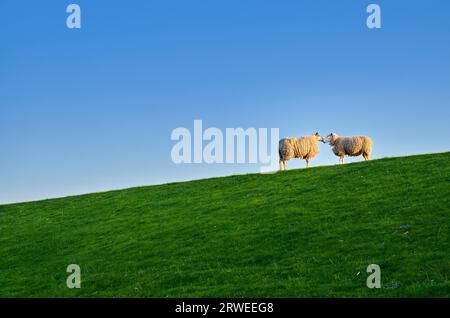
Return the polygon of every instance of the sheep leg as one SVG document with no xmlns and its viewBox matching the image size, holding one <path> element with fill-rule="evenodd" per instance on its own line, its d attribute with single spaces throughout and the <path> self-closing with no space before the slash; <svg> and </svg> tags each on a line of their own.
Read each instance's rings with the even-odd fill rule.
<svg viewBox="0 0 450 318">
<path fill-rule="evenodd" d="M 370 160 L 370 154 L 366 153 L 364 153 L 363 156 L 365 160 Z"/>
<path fill-rule="evenodd" d="M 286 171 L 286 160 L 284 160 L 283 163 L 284 167 L 284 171 Z"/>
<path fill-rule="evenodd" d="M 282 161 L 280 158 L 279 165 L 280 169 L 278 170 L 282 171 Z"/>
<path fill-rule="evenodd" d="M 308 169 L 309 165 L 309 159 L 308 158 L 304 160 L 306 160 L 306 166 Z"/>
<path fill-rule="evenodd" d="M 339 164 L 344 164 L 344 158 L 342 155 L 339 160 Z"/>
</svg>

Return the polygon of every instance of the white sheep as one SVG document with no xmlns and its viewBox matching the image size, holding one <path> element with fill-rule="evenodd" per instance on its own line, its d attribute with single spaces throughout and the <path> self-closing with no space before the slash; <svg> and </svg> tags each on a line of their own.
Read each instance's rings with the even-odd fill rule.
<svg viewBox="0 0 450 318">
<path fill-rule="evenodd" d="M 322 143 L 328 143 L 332 146 L 332 150 L 336 156 L 339 156 L 339 163 L 342 164 L 344 163 L 344 156 L 358 156 L 362 155 L 365 160 L 369 160 L 372 149 L 372 141 L 370 137 L 366 136 L 361 136 L 341 137 L 334 133 L 330 133 L 326 138 L 322 139 Z"/>
<path fill-rule="evenodd" d="M 286 161 L 295 158 L 305 159 L 308 168 L 310 159 L 316 156 L 319 152 L 317 141 L 323 140 L 318 132 L 313 135 L 304 137 L 296 138 L 284 138 L 279 141 L 279 156 L 280 172 L 282 169 L 282 162 L 284 166 L 284 170 L 286 170 Z"/>
</svg>

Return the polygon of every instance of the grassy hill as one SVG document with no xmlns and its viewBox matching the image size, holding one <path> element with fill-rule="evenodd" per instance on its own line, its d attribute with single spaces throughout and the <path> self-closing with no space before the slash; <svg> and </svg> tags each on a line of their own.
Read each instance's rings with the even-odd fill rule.
<svg viewBox="0 0 450 318">
<path fill-rule="evenodd" d="M 338 296 L 373 297 L 428 296 L 448 297 L 450 293 L 450 153 L 436 154 L 384 159 L 345 165 L 292 170 L 285 173 L 243 175 L 137 188 L 34 202 L 0 206 L 0 296 L 97 297 L 111 296 L 148 297 L 198 296 L 273 297 Z M 67 289 L 66 284 L 66 266 L 72 263 L 80 264 L 82 274 L 81 289 Z M 382 289 L 366 288 L 367 266 L 373 263 L 381 265 Z"/>
</svg>

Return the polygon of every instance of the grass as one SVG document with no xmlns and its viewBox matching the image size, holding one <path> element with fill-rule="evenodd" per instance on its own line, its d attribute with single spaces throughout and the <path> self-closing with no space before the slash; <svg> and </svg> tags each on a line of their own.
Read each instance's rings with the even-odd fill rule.
<svg viewBox="0 0 450 318">
<path fill-rule="evenodd" d="M 9 297 L 312 297 L 450 297 L 450 153 L 435 154 L 383 159 L 346 165 L 294 170 L 275 174 L 252 174 L 136 188 L 33 202 L 0 206 L 0 297 Z M 72 263 L 80 264 L 82 274 L 81 289 L 67 289 L 66 284 L 66 266 Z M 382 289 L 366 288 L 367 266 L 372 263 L 381 265 Z"/>
</svg>

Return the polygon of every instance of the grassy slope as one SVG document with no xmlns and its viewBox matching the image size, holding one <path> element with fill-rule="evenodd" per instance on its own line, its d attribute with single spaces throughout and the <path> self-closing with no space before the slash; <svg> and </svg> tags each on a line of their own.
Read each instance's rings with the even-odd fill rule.
<svg viewBox="0 0 450 318">
<path fill-rule="evenodd" d="M 270 175 L 253 174 L 138 188 L 28 203 L 0 206 L 0 296 L 210 296 L 450 296 L 450 290 L 450 153 L 384 159 L 361 163 L 296 170 Z M 82 271 L 82 288 L 77 290 L 65 287 L 66 266 L 71 263 L 80 264 Z M 366 287 L 366 266 L 372 262 L 382 267 L 382 289 L 370 290 Z"/>
</svg>

